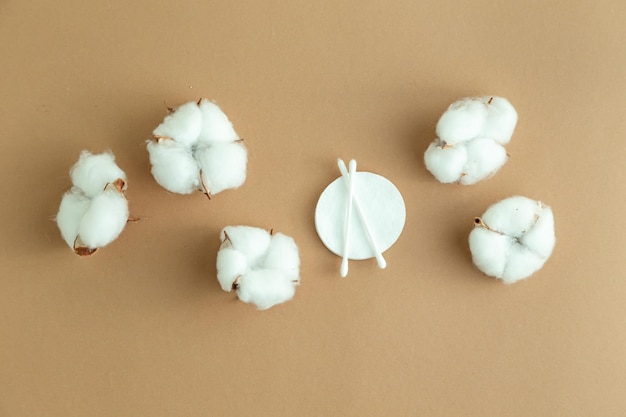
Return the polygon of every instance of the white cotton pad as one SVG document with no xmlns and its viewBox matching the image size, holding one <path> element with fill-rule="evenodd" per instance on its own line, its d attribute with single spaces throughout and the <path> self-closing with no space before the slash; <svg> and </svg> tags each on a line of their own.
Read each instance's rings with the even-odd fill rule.
<svg viewBox="0 0 626 417">
<path fill-rule="evenodd" d="M 166 116 L 163 121 L 153 132 L 154 137 L 160 137 L 169 138 L 187 146 L 192 146 L 197 140 L 202 128 L 202 114 L 196 102 L 189 102 L 180 106 L 172 113 Z"/>
<path fill-rule="evenodd" d="M 74 243 L 79 232 L 80 222 L 85 213 L 89 209 L 90 201 L 77 187 L 73 187 L 70 191 L 66 192 L 63 197 L 56 217 L 56 221 L 62 236 L 65 241 L 70 248 L 74 249 Z"/>
<path fill-rule="evenodd" d="M 214 195 L 224 190 L 229 189 L 237 188 L 245 182 L 246 177 L 247 151 L 244 145 L 239 142 L 233 142 L 229 143 L 221 143 L 206 147 L 200 147 L 196 152 L 196 158 L 201 170 L 201 177 L 207 192 Z"/>
<path fill-rule="evenodd" d="M 250 271 L 242 276 L 238 284 L 237 294 L 239 299 L 244 302 L 255 304 L 259 310 L 265 310 L 275 305 L 283 303 L 292 299 L 295 293 L 295 284 L 289 274 L 281 270 L 261 269 Z"/>
<path fill-rule="evenodd" d="M 353 195 L 357 199 L 370 228 L 372 236 L 380 251 L 384 252 L 392 246 L 399 237 L 405 224 L 406 212 L 404 201 L 398 189 L 387 179 L 379 175 L 368 172 L 356 172 L 354 176 Z M 317 232 L 324 245 L 332 252 L 339 256 L 343 256 L 344 248 L 344 228 L 348 199 L 348 192 L 344 183 L 344 178 L 340 177 L 327 186 L 319 198 L 315 213 L 315 223 Z M 375 252 L 369 242 L 365 229 L 353 203 L 349 232 L 349 238 L 348 259 L 361 260 L 375 257 Z"/>
<path fill-rule="evenodd" d="M 89 208 L 83 216 L 80 222 L 78 235 L 82 243 L 89 248 L 100 248 L 106 246 L 118 237 L 126 225 L 129 215 L 127 200 L 122 193 L 112 186 L 108 186 L 103 192 L 92 199 Z"/>
<path fill-rule="evenodd" d="M 485 274 L 498 278 L 509 284 L 528 277 L 541 268 L 551 255 L 555 244 L 554 219 L 551 208 L 540 202 L 525 197 L 515 196 L 501 201 L 489 207 L 481 218 L 476 218 L 476 226 L 469 235 L 469 243 L 474 264 Z"/>
<path fill-rule="evenodd" d="M 149 154 L 151 166 L 151 173 L 159 185 L 171 192 L 182 194 L 189 194 L 201 188 L 198 163 L 194 158 L 191 149 L 173 140 L 162 140 L 160 141 L 147 141 L 147 147 Z"/>
<path fill-rule="evenodd" d="M 70 171 L 70 176 L 73 184 L 84 192 L 86 196 L 93 197 L 103 191 L 106 185 L 114 182 L 119 179 L 126 180 L 126 174 L 116 165 L 114 155 L 110 152 L 106 152 L 99 154 L 93 154 L 86 150 L 81 152 L 79 159 Z"/>
<path fill-rule="evenodd" d="M 451 105 L 441 117 L 437 125 L 437 138 L 429 146 L 424 155 L 424 162 L 426 167 L 439 182 L 446 183 L 457 183 L 465 185 L 471 185 L 493 176 L 506 162 L 508 157 L 503 145 L 509 142 L 517 122 L 517 113 L 509 101 L 504 98 L 495 96 L 487 96 L 475 98 L 465 98 L 457 101 Z"/>
<path fill-rule="evenodd" d="M 214 103 L 206 99 L 202 99 L 200 102 L 199 107 L 202 117 L 202 127 L 198 138 L 199 142 L 206 144 L 211 144 L 223 142 L 233 142 L 240 139 L 234 129 L 232 124 L 224 112 Z"/>
<path fill-rule="evenodd" d="M 231 247 L 223 247 L 218 251 L 217 258 L 217 277 L 221 287 L 225 291 L 230 292 L 236 279 L 248 271 L 249 267 L 244 254 L 237 250 Z"/>
<path fill-rule="evenodd" d="M 217 277 L 222 289 L 229 292 L 235 287 L 239 299 L 245 302 L 254 304 L 262 310 L 289 300 L 294 297 L 295 287 L 300 283 L 299 270 L 300 260 L 297 246 L 292 238 L 281 233 L 272 234 L 264 229 L 246 226 L 226 226 L 219 235 L 222 243 L 217 256 Z"/>
</svg>

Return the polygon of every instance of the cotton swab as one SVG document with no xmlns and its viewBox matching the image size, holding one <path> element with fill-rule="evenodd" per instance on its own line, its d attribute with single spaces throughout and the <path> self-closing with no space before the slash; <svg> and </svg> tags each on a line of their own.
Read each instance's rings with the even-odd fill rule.
<svg viewBox="0 0 626 417">
<path fill-rule="evenodd" d="M 349 181 L 347 200 L 347 206 L 344 225 L 344 241 L 343 254 L 341 266 L 340 273 L 342 277 L 346 277 L 348 273 L 348 254 L 349 246 L 350 226 L 351 219 L 353 200 L 354 176 L 355 171 L 356 173 L 356 161 L 352 159 L 349 163 Z"/>
<path fill-rule="evenodd" d="M 386 268 L 387 264 L 384 258 L 372 236 L 371 231 L 368 224 L 360 205 L 358 199 L 353 194 L 353 203 L 360 221 L 361 222 L 366 233 L 367 238 L 373 251 L 374 251 L 378 266 L 382 269 Z M 344 185 L 349 189 L 351 179 L 346 166 L 343 160 L 338 159 L 338 166 L 342 176 L 344 180 Z"/>
</svg>

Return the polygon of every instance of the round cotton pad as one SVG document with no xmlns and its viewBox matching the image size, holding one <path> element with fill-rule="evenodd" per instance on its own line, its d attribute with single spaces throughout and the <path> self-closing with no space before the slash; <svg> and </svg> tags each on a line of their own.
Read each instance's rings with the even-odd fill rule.
<svg viewBox="0 0 626 417">
<path fill-rule="evenodd" d="M 406 212 L 404 201 L 398 189 L 387 179 L 379 175 L 368 172 L 355 172 L 353 179 L 354 183 L 353 188 L 354 201 L 358 203 L 369 227 L 374 241 L 379 250 L 383 252 L 390 248 L 396 241 L 400 235 L 405 224 Z M 323 243 L 330 251 L 339 256 L 343 256 L 344 228 L 348 198 L 348 191 L 343 178 L 339 177 L 325 188 L 318 201 L 315 214 L 315 221 L 317 232 Z M 353 204 L 349 232 L 349 238 L 348 259 L 361 260 L 375 257 L 375 251 L 371 246 L 357 208 L 357 204 Z"/>
</svg>

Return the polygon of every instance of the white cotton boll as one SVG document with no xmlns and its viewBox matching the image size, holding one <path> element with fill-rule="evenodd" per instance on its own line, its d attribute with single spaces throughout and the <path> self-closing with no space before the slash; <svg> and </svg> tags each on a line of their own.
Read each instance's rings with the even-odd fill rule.
<svg viewBox="0 0 626 417">
<path fill-rule="evenodd" d="M 518 238 L 525 234 L 537 220 L 542 210 L 542 203 L 523 196 L 510 197 L 490 206 L 482 216 L 483 222 L 488 225 L 491 229 L 513 237 Z"/>
<path fill-rule="evenodd" d="M 70 248 L 74 249 L 74 243 L 79 232 L 79 228 L 81 219 L 88 209 L 90 204 L 90 200 L 76 186 L 63 195 L 56 218 L 56 221 L 62 236 L 65 241 Z"/>
<path fill-rule="evenodd" d="M 460 178 L 460 183 L 464 185 L 469 185 L 474 184 L 495 174 L 505 163 L 507 159 L 506 150 L 500 145 L 494 141 L 488 138 L 477 138 L 465 143 L 467 155 L 467 160 L 463 169 L 463 173 Z"/>
<path fill-rule="evenodd" d="M 463 172 L 463 169 L 467 161 L 467 151 L 463 143 L 455 146 L 443 148 L 438 138 L 429 145 L 424 155 L 424 160 L 426 168 L 430 171 L 437 180 L 443 183 L 453 183 L 459 181 Z"/>
<path fill-rule="evenodd" d="M 206 144 L 210 144 L 222 142 L 233 142 L 239 140 L 239 137 L 235 131 L 232 124 L 224 112 L 214 103 L 206 99 L 202 99 L 200 102 L 199 107 L 202 117 L 202 125 L 198 140 L 202 143 Z"/>
<path fill-rule="evenodd" d="M 79 231 L 79 236 L 80 240 L 86 247 L 93 248 L 100 248 L 105 246 L 115 240 L 120 234 L 126 225 L 129 215 L 127 200 L 122 193 L 112 186 L 108 186 L 105 191 L 93 198 L 89 208 L 85 213 L 80 222 Z"/>
<path fill-rule="evenodd" d="M 262 264 L 263 268 L 274 269 L 279 269 L 291 274 L 292 276 L 297 278 L 299 275 L 299 268 L 300 262 L 298 248 L 295 242 L 292 238 L 281 233 L 277 233 L 272 236 L 270 244 Z"/>
<path fill-rule="evenodd" d="M 73 184 L 79 188 L 89 197 L 93 197 L 102 192 L 107 184 L 113 183 L 118 179 L 126 180 L 126 174 L 116 165 L 114 155 L 110 152 L 106 152 L 99 154 L 93 154 L 86 150 L 81 152 L 79 159 L 70 171 L 70 176 Z"/>
<path fill-rule="evenodd" d="M 492 96 L 486 96 L 481 99 L 488 107 L 488 113 L 480 134 L 481 136 L 488 137 L 503 145 L 507 144 L 510 140 L 517 124 L 518 116 L 517 112 L 510 102 L 506 99 L 502 97 Z"/>
<path fill-rule="evenodd" d="M 451 104 L 439 119 L 436 129 L 437 136 L 447 144 L 453 145 L 473 139 L 479 135 L 487 118 L 488 112 L 488 107 L 482 100 L 474 98 L 463 98 Z"/>
<path fill-rule="evenodd" d="M 153 132 L 154 137 L 163 137 L 173 139 L 187 146 L 192 146 L 197 140 L 202 128 L 202 114 L 196 102 L 189 102 L 180 106 L 172 113 L 166 116 L 163 121 Z"/>
<path fill-rule="evenodd" d="M 540 202 L 525 197 L 515 196 L 501 201 L 489 207 L 482 217 L 475 219 L 476 226 L 470 234 L 469 243 L 474 264 L 483 272 L 500 279 L 509 284 L 528 277 L 540 269 L 551 255 L 555 244 L 554 221 L 552 210 Z"/>
<path fill-rule="evenodd" d="M 239 142 L 233 143 L 223 143 L 217 144 L 207 147 L 199 148 L 196 152 L 196 157 L 201 169 L 201 177 L 207 192 L 213 195 L 227 189 L 237 188 L 245 182 L 246 176 L 247 152 L 246 148 Z"/>
<path fill-rule="evenodd" d="M 292 299 L 295 293 L 295 284 L 290 275 L 284 271 L 268 269 L 258 269 L 247 273 L 242 276 L 238 283 L 237 295 L 240 300 L 247 303 L 255 304 L 259 310 L 265 310 L 277 304 L 283 303 Z"/>
<path fill-rule="evenodd" d="M 227 226 L 222 231 L 220 235 L 222 241 L 229 240 L 232 248 L 242 253 L 250 267 L 255 267 L 265 255 L 269 247 L 271 239 L 270 233 L 266 230 L 259 228 L 247 226 Z"/>
<path fill-rule="evenodd" d="M 230 292 L 233 286 L 233 284 L 237 279 L 239 277 L 248 271 L 248 265 L 245 256 L 237 250 L 231 247 L 225 247 L 220 249 L 217 255 L 217 277 L 221 287 L 225 291 Z"/>
<path fill-rule="evenodd" d="M 201 189 L 198 164 L 194 158 L 190 149 L 184 145 L 173 140 L 163 140 L 159 141 L 148 141 L 147 146 L 150 158 L 151 167 L 151 172 L 157 183 L 166 189 L 172 192 L 182 194 L 189 194 L 197 190 Z"/>
</svg>

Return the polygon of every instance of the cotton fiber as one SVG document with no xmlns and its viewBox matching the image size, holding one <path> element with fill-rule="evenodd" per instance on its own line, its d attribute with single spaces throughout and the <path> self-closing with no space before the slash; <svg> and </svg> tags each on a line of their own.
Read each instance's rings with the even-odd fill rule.
<svg viewBox="0 0 626 417">
<path fill-rule="evenodd" d="M 74 250 L 76 254 L 83 256 L 91 255 L 98 249 L 107 245 L 116 239 L 120 235 L 126 224 L 129 217 L 128 203 L 124 193 L 126 189 L 126 174 L 116 165 L 114 155 L 110 152 L 95 155 L 83 150 L 78 161 L 69 172 L 74 186 L 64 194 L 56 217 L 56 221 L 62 236 L 68 246 Z"/>
<path fill-rule="evenodd" d="M 239 300 L 256 305 L 260 311 L 293 299 L 295 288 L 300 282 L 299 274 L 300 260 L 297 246 L 292 238 L 281 233 L 276 233 L 259 228 L 247 226 L 227 226 L 221 231 L 220 236 L 222 243 L 217 255 L 217 277 L 222 289 L 228 292 L 235 290 Z"/>
<path fill-rule="evenodd" d="M 515 109 L 507 99 L 494 96 L 487 96 L 474 98 L 463 98 L 451 104 L 438 121 L 436 131 L 438 137 L 430 144 L 425 153 L 424 160 L 426 167 L 439 182 L 446 183 L 458 183 L 466 185 L 474 184 L 493 175 L 505 164 L 508 157 L 503 145 L 507 144 L 510 140 L 516 125 L 518 117 Z"/>
<path fill-rule="evenodd" d="M 551 255 L 555 244 L 554 219 L 551 208 L 543 203 L 526 197 L 516 196 L 501 201 L 489 207 L 483 216 L 475 218 L 475 227 L 470 234 L 469 243 L 474 263 L 483 273 L 503 280 L 507 285 L 528 277 L 540 269 Z"/>
<path fill-rule="evenodd" d="M 152 167 L 151 172 L 157 183 L 169 191 L 180 194 L 189 194 L 195 191 L 202 191 L 209 197 L 227 189 L 237 188 L 245 182 L 247 165 L 247 149 L 235 131 L 229 119 L 216 104 L 206 99 L 202 99 L 197 102 L 188 102 L 173 110 L 153 132 L 154 138 L 146 143 Z"/>
</svg>

